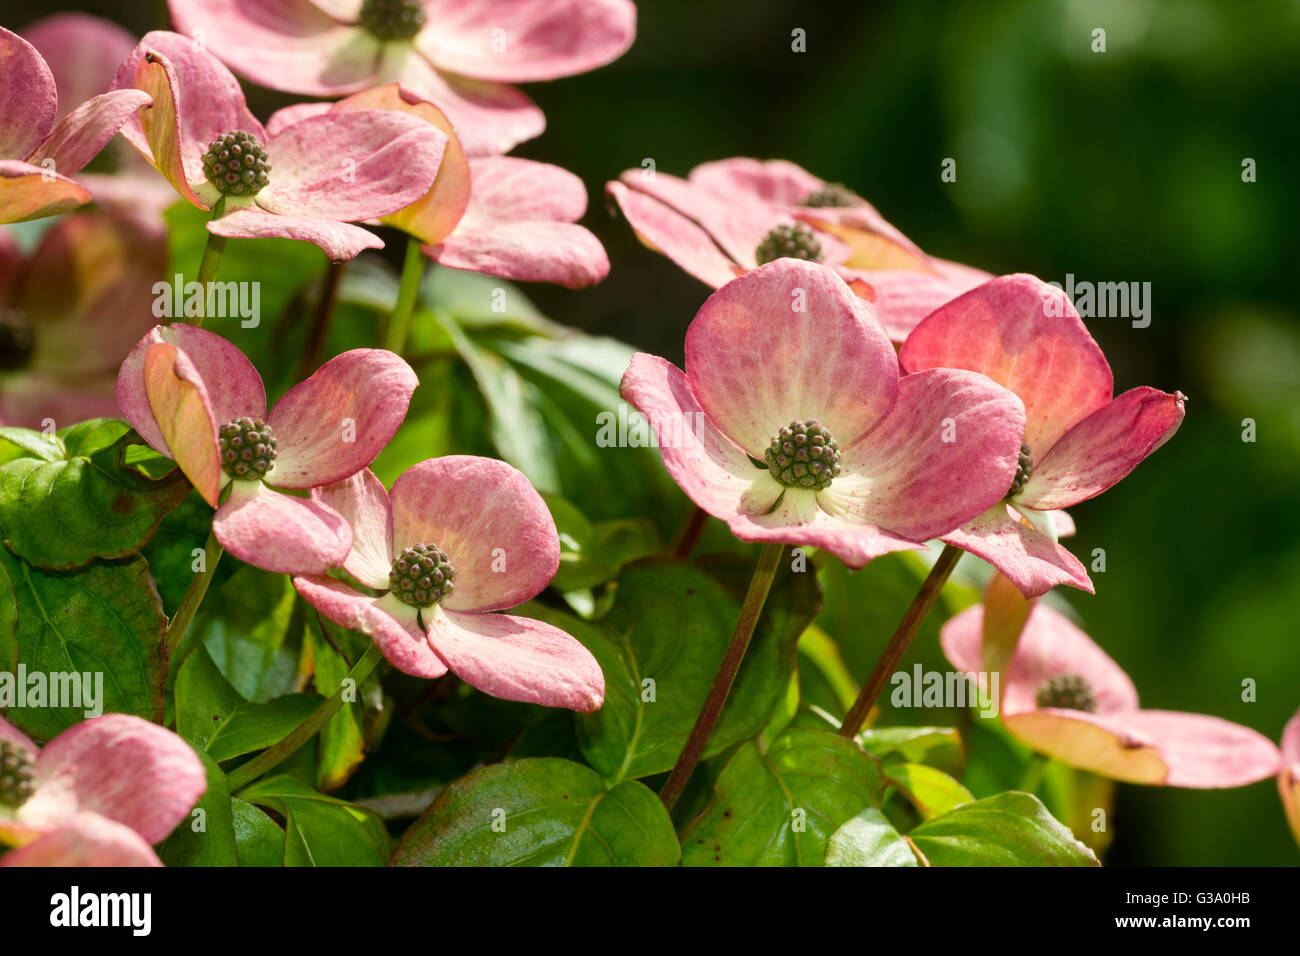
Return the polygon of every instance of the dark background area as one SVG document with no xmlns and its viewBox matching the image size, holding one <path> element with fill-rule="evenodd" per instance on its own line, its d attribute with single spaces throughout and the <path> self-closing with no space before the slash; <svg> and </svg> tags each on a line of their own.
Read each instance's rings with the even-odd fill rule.
<svg viewBox="0 0 1300 956">
<path fill-rule="evenodd" d="M 660 171 L 683 175 L 700 162 L 740 155 L 791 159 L 824 178 L 849 184 L 927 251 L 1000 273 L 1026 270 L 1050 280 L 1151 282 L 1153 307 L 1148 329 L 1114 317 L 1088 320 L 1115 371 L 1117 391 L 1144 384 L 1189 395 L 1187 419 L 1175 438 L 1113 491 L 1073 510 L 1081 531 L 1070 547 L 1083 558 L 1104 547 L 1108 570 L 1094 576 L 1098 596 L 1068 593 L 1087 629 L 1133 677 L 1146 707 L 1203 711 L 1246 724 L 1275 739 L 1300 703 L 1300 338 L 1295 301 L 1300 203 L 1300 6 L 1280 0 L 981 0 L 977 2 L 811 3 L 804 0 L 651 0 L 641 4 L 638 41 L 623 59 L 593 74 L 527 88 L 548 116 L 548 132 L 515 152 L 569 168 L 585 178 L 592 200 L 586 222 L 607 246 L 613 268 L 604 284 L 582 292 L 534 286 L 527 291 L 551 317 L 680 360 L 683 332 L 708 290 L 636 240 L 604 207 L 603 183 L 650 156 Z M 1229 792 L 1119 788 L 1110 864 L 1296 864 L 1297 858 L 1271 781 Z M 163 2 L 3 4 L 0 21 L 14 30 L 57 9 L 85 9 L 142 32 L 168 24 Z M 260 117 L 293 98 L 249 87 L 250 105 Z M 942 183 L 939 164 L 948 156 L 957 160 L 957 183 Z M 790 51 L 794 28 L 806 30 L 807 53 Z M 1106 53 L 1091 52 L 1093 29 L 1106 29 Z M 1242 182 L 1242 161 L 1257 163 L 1257 182 Z M 1243 419 L 1255 421 L 1257 441 L 1242 442 Z M 1246 679 L 1256 682 L 1256 701 L 1241 700 Z"/>
</svg>

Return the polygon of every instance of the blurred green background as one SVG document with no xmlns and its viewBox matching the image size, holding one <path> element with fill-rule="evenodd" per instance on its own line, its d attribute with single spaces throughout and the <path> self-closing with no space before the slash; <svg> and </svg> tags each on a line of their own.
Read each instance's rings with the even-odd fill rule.
<svg viewBox="0 0 1300 956">
<path fill-rule="evenodd" d="M 1104 547 L 1108 570 L 1093 575 L 1098 595 L 1065 594 L 1088 630 L 1132 676 L 1147 707 L 1203 711 L 1245 724 L 1275 739 L 1300 702 L 1300 331 L 1293 290 L 1300 271 L 1300 129 L 1300 3 L 1275 0 L 980 0 L 976 2 L 812 3 L 807 0 L 654 0 L 641 4 L 638 41 L 622 60 L 593 74 L 528 88 L 548 116 L 548 132 L 516 153 L 565 166 L 585 178 L 593 200 L 585 223 L 605 242 L 613 265 L 609 279 L 592 290 L 527 289 L 544 312 L 559 321 L 680 360 L 682 334 L 708 290 L 635 240 L 628 226 L 606 214 L 602 184 L 650 156 L 659 170 L 683 175 L 699 162 L 740 155 L 791 159 L 824 178 L 849 184 L 927 251 L 1001 273 L 1027 270 L 1049 280 L 1151 282 L 1153 309 L 1148 329 L 1111 317 L 1087 322 L 1115 370 L 1117 391 L 1144 384 L 1189 395 L 1187 420 L 1176 437 L 1112 492 L 1072 510 L 1081 531 L 1070 547 L 1083 558 Z M 1108 864 L 1295 864 L 1298 859 L 1271 781 L 1226 792 L 1119 787 Z M 2 23 L 16 29 L 56 9 L 81 9 L 117 20 L 138 33 L 167 24 L 163 2 L 4 4 Z M 250 89 L 250 103 L 260 116 L 293 98 Z M 930 633 L 910 658 L 942 667 Z M 957 160 L 957 183 L 942 183 L 939 164 L 948 156 Z M 807 53 L 791 52 L 793 29 L 806 30 Z M 1106 53 L 1091 51 L 1095 28 L 1106 30 Z M 1242 442 L 1243 419 L 1255 420 L 1258 440 Z M 1256 183 L 1241 181 L 1246 157 L 1257 163 Z M 1256 682 L 1256 701 L 1242 701 L 1245 679 Z"/>
</svg>

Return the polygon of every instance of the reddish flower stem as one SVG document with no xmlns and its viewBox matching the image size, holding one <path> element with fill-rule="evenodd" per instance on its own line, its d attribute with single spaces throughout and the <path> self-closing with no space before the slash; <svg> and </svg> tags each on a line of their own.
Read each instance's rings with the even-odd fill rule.
<svg viewBox="0 0 1300 956">
<path fill-rule="evenodd" d="M 705 701 L 683 749 L 659 795 L 665 806 L 671 811 L 683 792 L 688 780 L 701 758 L 708 739 L 720 715 L 753 634 L 782 558 L 784 547 L 781 543 L 769 543 L 764 545 L 740 611 L 736 625 Z"/>
<path fill-rule="evenodd" d="M 320 354 L 328 335 L 337 306 L 339 290 L 346 263 L 331 263 L 324 278 L 320 294 L 300 357 L 296 375 L 298 380 L 306 379 L 320 365 Z"/>
<path fill-rule="evenodd" d="M 673 558 L 682 559 L 689 557 L 707 524 L 710 515 L 697 505 L 693 505 L 692 510 L 686 522 L 680 530 L 672 548 L 671 554 Z"/>
<path fill-rule="evenodd" d="M 865 685 L 844 720 L 839 733 L 852 739 L 860 731 L 875 703 L 937 598 L 962 553 L 959 548 L 946 545 L 912 602 Z"/>
</svg>

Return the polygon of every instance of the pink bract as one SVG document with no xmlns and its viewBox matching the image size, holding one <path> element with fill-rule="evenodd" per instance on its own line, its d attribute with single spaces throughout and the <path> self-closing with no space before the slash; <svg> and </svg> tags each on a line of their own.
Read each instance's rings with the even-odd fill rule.
<svg viewBox="0 0 1300 956">
<path fill-rule="evenodd" d="M 1279 748 L 1258 732 L 1210 715 L 1139 709 L 1137 693 L 1127 675 L 1090 637 L 1057 611 L 1039 603 L 1031 609 L 1013 655 L 1001 675 L 1001 715 L 1007 730 L 1032 748 L 1075 767 L 1125 782 L 1195 788 L 1219 788 L 1245 785 L 1278 774 Z M 983 672 L 984 605 L 976 605 L 951 618 L 941 629 L 941 643 L 948 660 L 963 673 Z M 1051 704 L 1056 696 L 1074 694 L 1074 703 L 1090 698 L 1093 710 Z"/>
<path fill-rule="evenodd" d="M 119 66 L 138 42 L 134 36 L 113 22 L 82 13 L 58 13 L 43 18 L 28 26 L 23 35 L 43 56 L 57 85 L 60 104 L 59 117 L 63 118 L 72 103 L 80 103 L 109 90 Z M 100 155 L 104 160 L 83 170 L 77 179 L 90 193 L 93 200 L 123 213 L 148 213 L 144 218 L 155 218 L 179 198 L 144 158 L 124 141 L 115 137 L 106 144 Z"/>
<path fill-rule="evenodd" d="M 739 539 L 815 546 L 831 551 L 854 569 L 887 552 L 925 548 L 920 542 L 944 534 L 1001 500 L 1014 476 L 1024 409 L 1014 395 L 980 375 L 946 369 L 900 378 L 895 352 L 871 309 L 829 268 L 795 259 L 781 259 L 755 269 L 721 287 L 703 306 L 687 332 L 685 373 L 663 359 L 643 353 L 635 355 L 622 383 L 622 394 L 654 427 L 665 466 L 684 492 L 701 508 L 726 522 Z M 823 489 L 784 486 L 761 462 L 781 428 L 815 419 L 838 443 L 842 472 Z"/>
<path fill-rule="evenodd" d="M 810 206 L 804 201 L 830 185 L 791 162 L 734 158 L 696 166 L 685 180 L 652 170 L 629 170 L 606 188 L 642 241 L 700 280 L 716 288 L 757 264 L 755 252 L 763 238 L 776 227 L 797 222 L 809 228 L 820 246 L 824 262 L 835 267 L 856 290 L 875 304 L 877 318 L 892 340 L 900 343 L 919 321 L 939 306 L 990 277 L 984 271 L 928 256 L 861 198 L 849 193 L 846 206 Z"/>
<path fill-rule="evenodd" d="M 206 211 L 222 201 L 221 215 L 208 223 L 209 232 L 226 237 L 282 237 L 315 243 L 335 262 L 350 259 L 366 248 L 383 248 L 380 238 L 352 223 L 395 213 L 423 196 L 434 182 L 448 138 L 444 133 L 415 117 L 391 110 L 365 110 L 309 116 L 269 133 L 248 110 L 238 82 L 220 61 L 185 37 L 162 31 L 148 33 L 118 70 L 113 88 L 137 87 L 153 94 L 155 105 L 122 127 L 122 134 L 160 171 L 183 198 Z M 236 131 L 252 135 L 266 151 L 271 165 L 268 183 L 254 195 L 223 195 L 205 174 L 202 158 L 214 141 Z"/>
<path fill-rule="evenodd" d="M 163 276 L 166 264 L 166 236 L 161 224 L 122 213 L 77 213 L 61 218 L 45 232 L 33 253 L 25 257 L 6 233 L 0 231 L 0 320 L 3 324 L 4 347 L 0 347 L 0 424 L 42 429 L 52 420 L 58 429 L 84 419 L 118 415 L 113 386 L 119 364 L 139 338 L 153 323 L 154 284 Z"/>
<path fill-rule="evenodd" d="M 29 41 L 0 27 L 0 223 L 17 222 L 60 214 L 84 204 L 92 197 L 83 185 L 71 177 L 89 163 L 137 110 L 151 103 L 149 95 L 137 89 L 101 94 L 81 103 L 60 119 L 59 98 L 55 79 L 44 59 Z"/>
<path fill-rule="evenodd" d="M 493 612 L 513 607 L 541 593 L 558 569 L 560 550 L 558 533 L 544 501 L 519 471 L 500 461 L 468 456 L 452 456 L 420 462 L 399 476 L 389 493 L 368 469 L 345 481 L 313 491 L 313 499 L 345 516 L 352 529 L 352 547 L 343 568 L 362 585 L 380 594 L 373 597 L 331 577 L 303 575 L 293 579 L 299 593 L 322 613 L 340 625 L 368 634 L 394 667 L 419 677 L 436 678 L 450 671 L 491 696 L 589 712 L 600 708 L 604 697 L 604 677 L 593 655 L 571 635 L 541 621 Z M 390 589 L 390 570 L 407 549 L 422 544 L 444 551 L 454 572 L 453 589 L 433 605 L 417 609 Z"/>
<path fill-rule="evenodd" d="M 1082 564 L 1058 543 L 1060 510 L 1096 496 L 1120 480 L 1173 435 L 1184 417 L 1185 396 L 1140 386 L 1113 398 L 1113 376 L 1105 359 L 1064 292 L 1030 275 L 999 276 L 945 305 L 923 320 L 903 345 L 898 358 L 908 373 L 937 368 L 957 368 L 980 372 L 1016 393 L 1024 403 L 1027 421 L 1023 440 L 1033 461 L 1031 479 L 1006 503 L 1000 502 L 944 539 L 989 561 L 1030 598 L 1062 583 L 1092 592 L 1092 584 Z"/>
<path fill-rule="evenodd" d="M 1297 712 L 1285 727 L 1281 742 L 1281 768 L 1278 778 L 1279 791 L 1288 822 L 1295 840 L 1300 844 L 1300 711 Z"/>
<path fill-rule="evenodd" d="M 500 154 L 544 131 L 544 115 L 521 90 L 507 84 L 559 78 L 585 72 L 617 59 L 631 44 L 635 30 L 635 6 L 628 0 L 425 0 L 419 6 L 427 22 L 410 39 L 382 41 L 362 25 L 362 0 L 170 0 L 173 19 L 181 33 L 202 35 L 213 52 L 238 72 L 267 87 L 334 99 L 375 85 L 396 82 L 441 108 L 451 119 L 471 155 Z"/>
<path fill-rule="evenodd" d="M 446 266 L 514 280 L 550 282 L 578 289 L 599 282 L 609 273 L 609 260 L 598 238 L 575 221 L 585 214 L 587 199 L 584 183 L 571 172 L 550 164 L 511 157 L 495 156 L 470 159 L 471 191 L 465 214 L 448 235 L 423 247 L 426 255 Z"/>
<path fill-rule="evenodd" d="M 570 172 L 550 164 L 504 156 L 467 157 L 447 117 L 434 106 L 394 83 L 351 96 L 334 104 L 301 104 L 276 112 L 266 126 L 272 134 L 285 125 L 312 115 L 362 109 L 395 109 L 417 116 L 444 132 L 449 139 L 435 184 L 423 198 L 381 221 L 423 241 L 425 253 L 443 265 L 519 281 L 544 281 L 578 289 L 598 282 L 608 274 L 609 264 L 604 248 L 592 233 L 575 222 L 586 212 L 587 198 L 583 182 Z"/>
<path fill-rule="evenodd" d="M 206 773 L 200 760 L 181 738 L 166 729 L 131 715 L 111 714 L 84 721 L 61 733 L 42 749 L 11 724 L 0 717 L 0 743 L 25 751 L 35 770 L 34 790 L 17 808 L 0 807 L 0 841 L 14 847 L 0 859 L 0 866 L 162 866 L 151 845 L 164 840 L 188 814 L 207 788 Z"/>
<path fill-rule="evenodd" d="M 386 350 L 358 349 L 338 355 L 284 395 L 268 413 L 262 378 L 241 350 L 222 337 L 190 325 L 175 323 L 155 327 L 136 345 L 121 366 L 116 395 L 123 414 L 154 449 L 174 459 L 206 501 L 216 509 L 212 530 L 223 546 L 241 560 L 273 572 L 322 573 L 343 563 L 351 547 L 351 529 L 340 514 L 319 501 L 274 490 L 304 490 L 342 480 L 365 468 L 397 432 L 419 380 L 402 358 Z M 267 423 L 277 442 L 275 456 L 266 475 L 236 478 L 224 468 L 218 432 L 224 424 L 245 418 Z"/>
</svg>

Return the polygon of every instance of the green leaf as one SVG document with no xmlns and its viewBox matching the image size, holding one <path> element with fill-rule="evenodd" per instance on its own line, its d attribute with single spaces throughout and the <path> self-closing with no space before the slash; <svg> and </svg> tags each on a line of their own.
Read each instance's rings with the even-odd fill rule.
<svg viewBox="0 0 1300 956">
<path fill-rule="evenodd" d="M 953 776 L 961 774 L 966 759 L 961 736 L 955 728 L 919 726 L 888 726 L 868 728 L 859 734 L 858 739 L 865 749 L 882 760 L 892 757 L 913 763 L 926 764 Z"/>
<path fill-rule="evenodd" d="M 581 762 L 582 756 L 577 740 L 572 713 L 557 708 L 547 708 L 540 718 L 521 732 L 512 745 L 505 759 L 514 760 L 535 757 L 558 757 Z"/>
<path fill-rule="evenodd" d="M 757 740 L 760 750 L 766 752 L 777 739 L 790 727 L 799 711 L 801 704 L 798 673 L 791 673 L 787 679 L 785 692 L 778 697 L 778 702 Z"/>
<path fill-rule="evenodd" d="M 196 491 L 191 491 L 188 497 L 175 509 L 165 516 L 151 539 L 141 552 L 148 562 L 162 599 L 163 605 L 169 616 L 174 614 L 194 576 L 196 558 L 205 545 L 212 526 L 213 510 Z M 217 569 L 211 589 L 219 586 L 228 567 L 224 561 Z"/>
<path fill-rule="evenodd" d="M 517 364 L 528 367 L 547 378 L 566 385 L 569 390 L 582 395 L 594 405 L 614 412 L 621 403 L 618 393 L 621 380 L 637 350 L 628 344 L 606 337 L 590 336 L 566 330 L 562 337 L 550 339 L 529 338 L 521 341 L 498 341 L 494 347 Z"/>
<path fill-rule="evenodd" d="M 915 807 L 924 821 L 933 818 L 965 804 L 974 803 L 974 797 L 959 782 L 940 770 L 921 764 L 898 762 L 886 762 L 885 767 L 887 782 Z"/>
<path fill-rule="evenodd" d="M 293 694 L 265 702 L 249 702 L 236 707 L 215 728 L 208 741 L 206 749 L 219 762 L 265 749 L 279 742 L 304 721 L 322 702 L 321 698 L 312 694 Z"/>
<path fill-rule="evenodd" d="M 428 807 L 446 785 L 464 776 L 481 764 L 486 754 L 473 742 L 459 738 L 430 742 L 428 729 L 421 724 L 418 730 L 411 726 L 416 721 L 392 720 L 385 729 L 383 738 L 372 758 L 364 761 L 350 785 L 357 796 L 387 819 L 398 818 L 413 820 Z M 495 754 L 500 754 L 505 745 L 496 747 Z"/>
<path fill-rule="evenodd" d="M 577 717 L 580 744 L 589 763 L 612 783 L 670 770 L 702 706 L 736 622 L 753 565 L 744 559 L 727 557 L 696 562 L 648 559 L 627 566 L 620 577 L 614 607 L 600 624 L 551 620 L 583 641 L 601 665 L 606 677 L 606 700 L 600 711 Z M 814 574 L 791 572 L 786 564 L 780 569 L 724 710 L 705 748 L 706 757 L 759 733 L 787 689 L 797 638 L 817 611 L 820 598 Z"/>
<path fill-rule="evenodd" d="M 808 703 L 817 705 L 837 717 L 845 715 L 855 700 L 859 689 L 832 638 L 814 624 L 808 627 L 799 639 L 798 650 L 799 673 L 802 699 Z"/>
<path fill-rule="evenodd" d="M 0 467 L 0 521 L 9 549 L 33 565 L 47 569 L 66 570 L 83 566 L 96 558 L 119 558 L 138 552 L 152 536 L 164 516 L 188 496 L 190 484 L 176 467 L 159 479 L 150 478 L 125 463 L 126 449 L 143 442 L 133 431 L 123 434 L 107 447 L 94 448 L 92 438 L 101 437 L 111 426 L 101 426 L 91 431 L 73 433 L 74 442 L 81 451 L 55 461 L 31 457 L 17 458 Z"/>
<path fill-rule="evenodd" d="M 702 866 L 822 866 L 828 840 L 840 826 L 866 808 L 880 806 L 884 783 L 878 762 L 851 740 L 829 731 L 795 728 L 788 731 L 764 754 L 753 741 L 741 745 L 716 781 L 714 801 L 692 822 L 682 836 L 683 865 Z"/>
<path fill-rule="evenodd" d="M 627 519 L 603 521 L 593 525 L 572 502 L 558 495 L 550 494 L 544 497 L 556 523 L 561 543 L 560 566 L 553 580 L 553 586 L 563 592 L 587 589 L 614 580 L 624 565 L 659 552 L 661 548 L 658 534 L 652 523 L 644 519 Z"/>
<path fill-rule="evenodd" d="M 528 758 L 485 767 L 450 785 L 401 839 L 393 860 L 398 866 L 664 866 L 676 864 L 680 852 L 671 819 L 659 799 L 642 784 L 630 780 L 607 790 L 600 776 L 585 766 L 558 758 Z"/>
<path fill-rule="evenodd" d="M 50 685 L 50 675 L 78 674 L 97 688 L 102 680 L 102 699 L 91 709 L 83 687 L 82 707 L 62 707 L 36 706 L 9 707 L 8 719 L 32 736 L 46 741 L 84 718 L 88 709 L 132 714 L 159 723 L 163 716 L 163 684 L 166 668 L 162 644 L 167 622 L 144 560 L 137 556 L 113 563 L 97 562 L 75 572 L 54 574 L 34 568 L 0 547 L 0 567 L 8 581 L 0 579 L 8 594 L 0 596 L 0 643 L 5 643 L 10 671 L 22 665 L 29 675 L 41 673 Z M 7 621 L 14 619 L 13 638 L 6 638 Z"/>
<path fill-rule="evenodd" d="M 529 386 L 508 363 L 495 354 L 478 347 L 450 317 L 442 313 L 433 313 L 448 334 L 457 353 L 469 368 L 489 410 L 489 429 L 493 442 L 505 460 L 523 472 L 540 491 L 558 490 L 559 482 L 553 453 Z"/>
<path fill-rule="evenodd" d="M 343 706 L 326 724 L 320 733 L 317 769 L 317 786 L 324 792 L 332 792 L 342 786 L 360 766 L 365 757 L 368 744 L 366 730 L 365 709 L 361 699 L 344 702 Z M 316 691 L 327 697 L 332 696 L 352 668 L 349 661 L 327 640 L 312 629 L 309 633 Z M 376 704 L 382 705 L 382 690 L 373 676 L 360 690 L 371 689 L 376 692 Z"/>
<path fill-rule="evenodd" d="M 198 748 L 194 748 L 207 773 L 207 789 L 195 808 L 166 840 L 158 853 L 166 866 L 239 866 L 230 794 L 225 774 L 211 757 Z M 197 811 L 203 811 L 199 817 L 194 816 Z"/>
<path fill-rule="evenodd" d="M 1113 828 L 1098 825 L 1098 811 L 1108 816 L 1112 813 L 1117 782 L 1110 779 L 1070 767 L 1057 761 L 1047 761 L 1041 790 L 1036 791 L 1053 815 L 1068 827 L 1096 854 L 1103 855 L 1110 845 L 1114 834 Z"/>
<path fill-rule="evenodd" d="M 841 867 L 916 867 L 920 865 L 906 840 L 899 834 L 879 809 L 867 808 L 843 824 L 831 837 L 827 845 L 825 865 Z"/>
<path fill-rule="evenodd" d="M 977 797 L 986 797 L 1017 788 L 1034 753 L 1030 748 L 1009 734 L 1000 720 L 972 720 L 965 730 L 965 745 L 969 753 L 965 770 L 961 777 L 964 785 Z"/>
<path fill-rule="evenodd" d="M 273 810 L 285 818 L 282 859 L 285 866 L 383 866 L 388 862 L 390 841 L 382 820 L 370 810 L 318 793 L 294 778 L 281 775 L 253 783 L 239 792 L 238 797 L 257 806 Z"/>
<path fill-rule="evenodd" d="M 18 639 L 19 615 L 19 606 L 17 584 L 11 573 L 18 565 L 0 561 L 0 670 L 15 671 L 21 654 L 21 649 Z"/>
<path fill-rule="evenodd" d="M 235 841 L 239 867 L 282 867 L 286 832 L 261 809 L 239 798 L 232 798 L 230 802 L 232 811 Z"/>
<path fill-rule="evenodd" d="M 174 689 L 175 715 L 178 734 L 198 749 L 206 751 L 209 740 L 230 714 L 247 702 L 230 684 L 216 666 L 205 647 L 200 645 L 185 658 L 177 675 Z"/>
<path fill-rule="evenodd" d="M 422 288 L 421 300 L 426 307 L 453 317 L 458 324 L 468 329 L 502 327 L 522 331 L 546 334 L 564 334 L 571 331 L 545 318 L 519 287 L 499 278 L 461 270 L 441 268 L 430 273 Z"/>
<path fill-rule="evenodd" d="M 83 421 L 59 430 L 57 435 L 64 448 L 63 458 L 88 455 L 97 450 L 110 447 L 122 437 L 131 431 L 131 427 L 125 420 L 110 418 L 97 418 Z"/>
<path fill-rule="evenodd" d="M 589 562 L 594 548 L 594 530 L 590 522 L 575 504 L 558 494 L 546 493 L 542 496 L 555 523 L 561 546 L 560 563 L 556 578 L 580 578 L 575 573 L 581 563 Z M 559 590 L 565 591 L 592 586 L 592 583 L 572 582 L 555 585 Z"/>
<path fill-rule="evenodd" d="M 908 836 L 932 866 L 1099 866 L 1099 862 L 1093 852 L 1074 837 L 1070 830 L 1054 818 L 1037 798 L 1025 793 L 1011 791 L 965 805 L 923 823 L 912 830 Z"/>
<path fill-rule="evenodd" d="M 658 450 L 645 444 L 632 444 L 636 437 L 650 438 L 648 427 L 642 436 L 628 431 L 630 408 L 620 399 L 619 383 L 635 350 L 621 343 L 572 333 L 559 341 L 535 336 L 520 341 L 488 340 L 480 344 L 506 358 L 535 388 L 535 397 L 555 447 L 555 465 L 560 481 L 556 489 L 583 506 L 588 516 L 599 521 L 639 514 L 674 525 L 683 506 L 680 492 L 663 468 Z M 601 495 L 590 495 L 592 487 L 600 487 Z"/>
<path fill-rule="evenodd" d="M 22 428 L 5 426 L 0 428 L 0 463 L 6 463 L 22 458 L 35 458 L 49 462 L 60 461 L 65 455 L 65 449 L 57 437 L 46 433 Z"/>
<path fill-rule="evenodd" d="M 290 693 L 298 684 L 298 658 L 306 622 L 302 613 L 294 614 L 299 604 L 290 577 L 239 564 L 229 577 L 210 590 L 192 624 L 188 639 L 201 640 L 208 649 L 215 663 L 245 698 L 255 701 L 264 701 Z M 221 560 L 235 563 L 233 558 L 225 556 Z"/>
<path fill-rule="evenodd" d="M 653 524 L 646 519 L 629 518 L 600 521 L 593 525 L 593 559 L 602 569 L 599 575 L 606 580 L 612 579 L 624 565 L 659 552 L 663 549 L 658 534 Z"/>
</svg>

